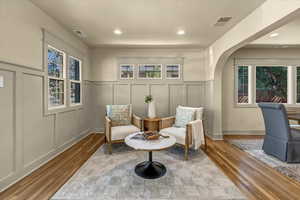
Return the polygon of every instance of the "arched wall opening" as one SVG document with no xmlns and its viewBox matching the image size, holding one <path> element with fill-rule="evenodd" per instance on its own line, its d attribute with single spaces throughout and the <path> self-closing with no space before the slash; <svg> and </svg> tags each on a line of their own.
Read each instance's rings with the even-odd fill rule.
<svg viewBox="0 0 300 200">
<path fill-rule="evenodd" d="M 209 62 L 209 68 L 213 69 L 211 73 L 211 80 L 210 84 L 207 88 L 208 94 L 211 100 L 209 101 L 207 106 L 210 113 L 210 119 L 212 122 L 210 128 L 208 132 L 210 137 L 214 139 L 222 139 L 223 137 L 222 112 L 223 112 L 222 103 L 222 83 L 222 78 L 223 70 L 227 61 L 232 54 L 239 49 L 261 37 L 286 24 L 294 19 L 299 16 L 300 12 L 300 3 L 295 1 L 294 2 L 294 6 L 286 4 L 284 4 L 273 7 L 273 13 L 278 10 L 276 17 L 272 18 L 268 18 L 269 21 L 259 25 L 262 26 L 254 26 L 251 33 L 244 34 L 238 35 L 231 31 L 247 31 L 242 29 L 247 27 L 247 17 L 242 23 L 239 28 L 239 24 L 235 27 L 222 38 L 217 41 L 207 50 L 207 54 Z M 265 17 L 262 15 L 268 15 L 268 13 L 262 11 L 268 10 L 267 8 L 272 1 L 273 0 L 269 0 L 258 10 L 250 15 L 248 20 L 251 21 L 255 20 L 258 17 L 263 19 Z M 237 40 L 234 42 L 225 42 L 228 38 Z M 248 23 L 249 27 L 254 24 Z M 223 41 L 225 45 L 221 46 Z"/>
</svg>

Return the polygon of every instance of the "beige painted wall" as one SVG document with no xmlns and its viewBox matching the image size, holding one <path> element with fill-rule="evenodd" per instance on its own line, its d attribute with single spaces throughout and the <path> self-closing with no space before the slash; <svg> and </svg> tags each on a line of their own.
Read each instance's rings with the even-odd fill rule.
<svg viewBox="0 0 300 200">
<path fill-rule="evenodd" d="M 235 52 L 230 58 L 227 62 L 223 72 L 223 79 L 222 90 L 223 94 L 222 101 L 223 116 L 222 114 L 223 131 L 227 134 L 263 134 L 264 130 L 264 124 L 260 109 L 256 107 L 249 108 L 241 107 L 237 107 L 234 102 L 234 58 L 238 59 L 239 58 L 262 59 L 264 58 L 271 59 L 278 59 L 282 58 L 299 59 L 300 49 L 275 48 L 271 49 L 265 48 L 244 48 Z"/>
<path fill-rule="evenodd" d="M 94 125 L 99 131 L 103 130 L 103 121 L 105 113 L 105 105 L 110 104 L 126 104 L 131 103 L 133 106 L 133 111 L 140 116 L 147 116 L 147 106 L 144 102 L 144 97 L 149 94 L 153 95 L 156 102 L 157 116 L 164 117 L 174 115 L 177 105 L 198 106 L 205 106 L 207 101 L 205 93 L 206 83 L 206 74 L 204 69 L 205 63 L 205 57 L 203 49 L 167 49 L 163 48 L 159 49 L 147 48 L 149 49 L 119 48 L 94 48 L 91 55 L 92 61 L 91 77 L 94 84 L 93 87 L 94 97 L 93 97 L 95 109 L 94 114 L 95 118 Z M 151 58 L 151 60 L 166 58 L 171 58 L 178 57 L 183 58 L 183 80 L 172 81 L 163 79 L 154 81 L 148 80 L 119 81 L 118 64 L 120 57 L 133 58 Z"/>
<path fill-rule="evenodd" d="M 0 112 L 1 110 L 0 122 L 0 191 L 63 150 L 79 139 L 83 137 L 90 132 L 92 126 L 91 121 L 92 104 L 91 100 L 92 88 L 88 81 L 84 81 L 83 85 L 84 91 L 84 106 L 80 108 L 75 108 L 62 113 L 56 113 L 45 115 L 44 108 L 44 83 L 45 73 L 43 70 L 43 36 L 42 27 L 57 37 L 56 39 L 60 44 L 65 45 L 82 55 L 84 64 L 83 69 L 84 80 L 89 79 L 89 52 L 88 47 L 48 16 L 42 11 L 27 0 L 0 0 L 0 21 L 1 27 L 0 36 L 0 76 L 4 76 L 4 88 L 0 88 Z"/>
<path fill-rule="evenodd" d="M 92 73 L 91 80 L 96 81 L 114 81 L 118 80 L 118 57 L 184 57 L 183 73 L 184 81 L 201 81 L 206 80 L 205 63 L 205 57 L 203 49 L 150 49 L 135 49 L 129 48 L 125 49 L 115 48 L 110 48 L 106 49 L 100 48 L 94 48 L 91 55 L 92 59 Z"/>
</svg>

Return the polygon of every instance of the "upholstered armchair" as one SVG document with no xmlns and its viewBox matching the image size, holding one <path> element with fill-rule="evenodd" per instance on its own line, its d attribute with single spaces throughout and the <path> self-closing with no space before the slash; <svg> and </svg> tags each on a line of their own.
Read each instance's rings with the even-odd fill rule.
<svg viewBox="0 0 300 200">
<path fill-rule="evenodd" d="M 176 117 L 174 116 L 163 118 L 161 119 L 160 124 L 160 133 L 166 135 L 173 135 L 176 139 L 176 143 L 179 145 L 183 146 L 185 150 L 185 160 L 188 160 L 189 149 L 193 146 L 197 150 L 200 146 L 206 150 L 207 147 L 206 140 L 204 125 L 203 120 L 203 108 L 195 108 L 178 106 L 180 107 L 188 109 L 194 110 L 195 114 L 194 113 L 194 118 L 183 127 L 176 127 L 175 125 Z"/>
<path fill-rule="evenodd" d="M 132 113 L 132 106 L 130 105 L 107 105 L 106 109 L 105 124 L 105 131 L 106 141 L 108 145 L 108 150 L 110 155 L 112 152 L 112 144 L 115 143 L 120 143 L 124 142 L 125 137 L 133 133 L 141 131 L 143 127 L 143 122 L 141 118 L 136 115 Z"/>
</svg>

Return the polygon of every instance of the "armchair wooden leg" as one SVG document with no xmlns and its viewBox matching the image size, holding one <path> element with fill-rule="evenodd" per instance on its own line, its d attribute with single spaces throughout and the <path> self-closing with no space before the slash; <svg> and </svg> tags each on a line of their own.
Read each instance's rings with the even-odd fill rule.
<svg viewBox="0 0 300 200">
<path fill-rule="evenodd" d="M 108 150 L 109 154 L 112 154 L 112 143 L 110 142 L 108 142 Z"/>
<path fill-rule="evenodd" d="M 185 160 L 188 160 L 189 147 L 186 145 L 185 146 Z"/>
</svg>

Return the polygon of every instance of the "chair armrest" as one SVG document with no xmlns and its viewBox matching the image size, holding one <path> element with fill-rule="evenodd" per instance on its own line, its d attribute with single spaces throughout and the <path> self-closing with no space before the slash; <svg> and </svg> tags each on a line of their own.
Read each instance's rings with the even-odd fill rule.
<svg viewBox="0 0 300 200">
<path fill-rule="evenodd" d="M 143 122 L 142 118 L 134 114 L 132 116 L 132 124 L 136 126 L 142 130 L 143 126 Z"/>
<path fill-rule="evenodd" d="M 206 145 L 205 131 L 204 129 L 203 120 L 196 120 L 189 122 L 186 126 L 186 144 L 192 144 L 193 142 L 193 137 L 197 138 L 197 137 L 198 136 L 198 138 L 199 138 L 198 134 L 197 136 L 194 136 L 193 134 L 193 125 L 194 127 L 197 123 L 198 124 L 202 125 L 203 135 L 204 138 L 201 139 L 202 142 L 201 143 Z"/>
<path fill-rule="evenodd" d="M 170 116 L 172 117 L 161 118 L 159 125 L 159 128 L 160 130 L 166 128 L 171 127 L 175 122 L 175 116 Z"/>
<path fill-rule="evenodd" d="M 112 127 L 111 122 L 112 122 L 110 118 L 107 116 L 105 116 L 105 134 L 107 141 L 110 141 L 111 139 L 111 125 Z"/>
</svg>

